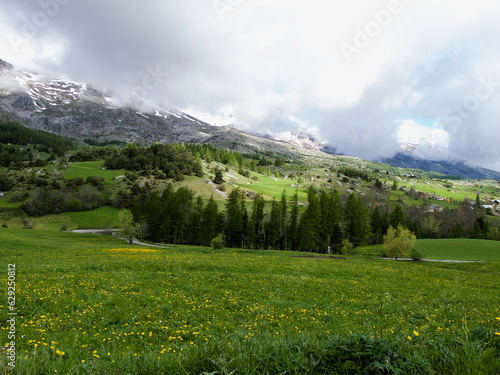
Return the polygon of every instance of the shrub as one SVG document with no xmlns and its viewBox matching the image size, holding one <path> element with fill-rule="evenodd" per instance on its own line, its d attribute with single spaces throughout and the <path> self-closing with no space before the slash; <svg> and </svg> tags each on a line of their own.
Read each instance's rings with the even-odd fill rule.
<svg viewBox="0 0 500 375">
<path fill-rule="evenodd" d="M 211 244 L 212 248 L 217 249 L 223 249 L 225 246 L 225 239 L 223 234 L 221 233 L 211 241 Z"/>
<path fill-rule="evenodd" d="M 423 259 L 425 255 L 423 253 L 419 248 L 415 247 L 416 248 L 413 248 L 410 254 L 410 257 L 415 261 L 419 261 Z"/>
<path fill-rule="evenodd" d="M 347 339 L 336 337 L 332 338 L 324 347 L 324 353 L 319 362 L 317 369 L 319 373 L 352 374 L 432 374 L 433 372 L 429 363 L 425 358 L 413 353 L 397 343 L 390 339 L 384 338 L 374 338 L 358 334 L 356 334 Z"/>
<path fill-rule="evenodd" d="M 340 250 L 341 254 L 346 255 L 352 255 L 353 253 L 353 248 L 354 248 L 352 244 L 348 239 L 344 239 L 342 243 L 342 246 Z"/>
<path fill-rule="evenodd" d="M 23 221 L 24 227 L 23 225 L 23 229 L 33 229 L 33 225 L 26 219 L 24 219 Z"/>
</svg>

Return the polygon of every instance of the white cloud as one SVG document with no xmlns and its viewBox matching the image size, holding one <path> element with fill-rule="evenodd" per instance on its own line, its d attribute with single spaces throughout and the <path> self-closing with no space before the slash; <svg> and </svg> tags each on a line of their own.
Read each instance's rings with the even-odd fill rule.
<svg viewBox="0 0 500 375">
<path fill-rule="evenodd" d="M 414 120 L 410 119 L 400 120 L 398 124 L 397 135 L 399 143 L 408 143 L 416 145 L 427 146 L 432 148 L 444 150 L 444 149 L 448 149 L 450 140 L 449 133 L 440 128 L 434 127 L 430 127 L 416 123 Z"/>
<path fill-rule="evenodd" d="M 400 0 L 398 10 L 383 20 L 393 2 L 386 0 L 368 0 L 352 2 L 263 0 L 220 1 L 229 5 L 222 18 L 215 10 L 212 1 L 185 0 L 145 1 L 120 0 L 69 2 L 47 1 L 59 5 L 44 25 L 36 30 L 22 48 L 15 51 L 7 40 L 0 41 L 1 58 L 18 66 L 60 72 L 75 79 L 91 81 L 112 88 L 125 99 L 144 78 L 148 67 L 160 66 L 168 75 L 156 89 L 147 92 L 152 100 L 201 113 L 217 114 L 223 106 L 231 106 L 238 121 L 254 131 L 269 129 L 275 111 L 285 108 L 291 125 L 316 127 L 320 136 L 329 140 L 342 152 L 372 157 L 396 151 L 400 119 L 445 118 L 449 110 L 474 93 L 479 77 L 490 75 L 500 58 L 500 50 L 496 38 L 500 31 L 496 16 L 500 10 L 499 1 L 479 0 L 473 3 L 444 0 L 439 2 Z M 492 147 L 490 134 L 498 128 L 494 121 L 500 102 L 500 90 L 472 114 L 458 124 L 440 123 L 449 136 L 448 149 L 459 158 L 473 157 L 477 163 L 500 169 L 500 152 Z M 22 35 L 28 21 L 44 10 L 39 2 L 19 0 L 0 4 L 0 32 L 4 35 Z M 354 45 L 359 30 L 372 33 L 368 45 L 361 47 L 348 63 L 340 46 L 343 42 Z M 480 152 L 470 151 L 473 144 Z M 477 141 L 471 142 L 471 133 Z"/>
</svg>

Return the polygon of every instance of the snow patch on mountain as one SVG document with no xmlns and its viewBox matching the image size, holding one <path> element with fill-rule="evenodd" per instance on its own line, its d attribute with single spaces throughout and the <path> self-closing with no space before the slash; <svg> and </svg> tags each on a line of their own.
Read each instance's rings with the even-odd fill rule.
<svg viewBox="0 0 500 375">
<path fill-rule="evenodd" d="M 278 140 L 286 142 L 292 144 L 301 148 L 310 149 L 321 150 L 328 145 L 328 141 L 323 141 L 319 136 L 310 132 L 306 130 L 301 130 L 297 132 L 289 131 L 285 131 L 271 134 L 272 138 Z"/>
</svg>

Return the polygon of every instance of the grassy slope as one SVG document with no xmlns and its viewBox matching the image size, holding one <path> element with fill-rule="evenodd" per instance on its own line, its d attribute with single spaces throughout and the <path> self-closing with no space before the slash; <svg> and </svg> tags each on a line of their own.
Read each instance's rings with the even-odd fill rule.
<svg viewBox="0 0 500 375">
<path fill-rule="evenodd" d="M 458 260 L 493 260 L 500 261 L 500 242 L 498 241 L 479 240 L 467 239 L 443 239 L 435 240 L 423 239 L 417 241 L 417 246 L 423 253 L 426 259 L 441 259 L 445 260 L 449 259 Z"/>
<path fill-rule="evenodd" d="M 103 162 L 76 162 L 74 163 L 69 163 L 68 168 L 62 171 L 62 176 L 67 179 L 71 179 L 79 177 L 83 177 L 85 179 L 90 176 L 104 177 L 108 184 L 112 179 L 125 174 L 126 170 L 108 170 L 102 169 Z"/>
<path fill-rule="evenodd" d="M 111 237 L 44 231 L 0 229 L 0 256 L 2 264 L 16 263 L 17 272 L 18 350 L 18 367 L 24 374 L 47 373 L 69 373 L 84 374 L 90 372 L 123 374 L 184 373 L 182 369 L 195 373 L 210 371 L 248 373 L 264 373 L 267 367 L 273 373 L 305 373 L 321 353 L 321 347 L 334 335 L 348 337 L 355 333 L 390 338 L 402 348 L 423 356 L 437 355 L 442 366 L 446 363 L 446 354 L 433 347 L 433 341 L 446 342 L 465 337 L 462 315 L 467 308 L 467 330 L 499 330 L 500 304 L 498 289 L 499 263 L 460 265 L 453 268 L 441 264 L 394 262 L 358 257 L 339 260 L 296 258 L 287 252 L 226 250 L 215 252 L 211 249 L 179 246 L 166 249 L 154 249 L 128 245 Z M 0 276 L 1 295 L 6 296 L 7 275 L 5 271 Z M 285 352 L 268 353 L 281 346 Z M 0 321 L 6 326 L 6 315 L 2 314 Z"/>
<path fill-rule="evenodd" d="M 258 176 L 258 182 L 240 175 L 231 167 L 229 171 L 230 177 L 226 172 L 225 177 L 226 194 L 230 193 L 236 186 L 248 191 L 262 193 L 267 200 L 275 199 L 279 200 L 284 189 L 289 201 L 296 190 L 299 195 L 299 201 L 307 202 L 307 187 L 311 184 L 317 187 L 329 186 L 338 190 L 343 195 L 355 182 L 355 188 L 363 191 L 370 198 L 369 183 L 355 179 L 347 183 L 341 181 L 342 177 L 338 177 L 336 173 L 326 172 L 321 168 L 313 168 L 302 172 L 303 183 L 298 184 L 299 172 L 291 170 L 295 175 L 295 179 L 274 178 L 251 172 L 251 177 Z M 117 211 L 107 207 L 96 211 L 76 213 L 66 213 L 47 218 L 31 219 L 36 228 L 53 229 L 60 223 L 59 227 L 64 224 L 68 225 L 72 229 L 79 227 L 87 228 L 92 227 L 104 227 L 108 221 L 113 223 L 117 221 Z M 404 179 L 398 178 L 398 185 L 413 186 L 417 189 L 434 193 L 447 197 L 453 197 L 460 200 L 466 197 L 474 197 L 479 188 L 492 193 L 494 186 L 489 182 L 453 181 L 453 194 L 447 189 L 443 187 L 444 182 L 430 180 Z M 70 164 L 66 170 L 59 170 L 65 178 L 69 179 L 79 177 L 97 176 L 104 177 L 108 183 L 113 183 L 115 193 L 118 186 L 117 181 L 112 179 L 126 173 L 122 170 L 116 171 L 102 170 L 102 162 L 79 162 Z M 209 168 L 205 163 L 205 174 L 204 178 L 186 177 L 184 181 L 173 184 L 177 186 L 187 186 L 207 200 L 213 195 L 217 202 L 220 210 L 224 209 L 225 198 L 213 190 L 213 185 L 205 183 L 207 178 L 212 178 Z M 408 205 L 422 205 L 423 201 L 410 199 L 402 191 L 391 191 L 391 206 L 398 204 L 397 200 L 402 199 Z M 14 209 L 22 203 L 9 203 L 8 199 L 13 195 L 20 192 L 7 192 L 5 197 L 0 200 L 0 208 Z M 4 220 L 10 227 L 19 228 L 23 226 L 21 218 Z M 446 207 L 453 208 L 453 204 L 437 201 L 429 201 L 429 203 L 436 203 Z M 374 174 L 373 178 L 386 178 L 386 174 Z M 385 201 L 384 194 L 377 194 L 377 200 Z M 56 169 L 52 164 L 45 168 L 49 171 Z M 332 157 L 332 161 L 343 159 Z M 281 170 L 281 174 L 289 174 L 285 171 Z M 26 178 L 30 177 L 28 173 L 24 173 Z M 166 184 L 162 181 L 160 187 Z M 490 220 L 498 219 L 490 217 Z"/>
</svg>

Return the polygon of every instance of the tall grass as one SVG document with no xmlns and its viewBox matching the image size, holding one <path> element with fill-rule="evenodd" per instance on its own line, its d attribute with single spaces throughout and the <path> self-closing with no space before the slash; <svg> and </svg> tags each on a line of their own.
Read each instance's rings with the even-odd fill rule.
<svg viewBox="0 0 500 375">
<path fill-rule="evenodd" d="M 498 288 L 499 262 L 488 262 L 480 268 L 466 264 L 447 268 L 440 264 L 391 262 L 363 257 L 352 257 L 342 260 L 292 257 L 293 253 L 271 251 L 215 250 L 207 248 L 178 246 L 162 249 L 129 245 L 111 237 L 57 232 L 0 229 L 0 256 L 3 264 L 16 263 L 18 272 L 16 293 L 18 314 L 17 365 L 14 373 L 35 374 L 63 373 L 68 374 L 210 374 L 293 374 L 356 373 L 447 374 L 469 373 L 495 374 L 499 372 L 500 338 L 500 318 Z M 6 295 L 7 272 L 0 273 L 0 293 Z M 6 327 L 5 300 L 0 302 L 2 327 Z M 5 371 L 6 362 L 3 358 L 0 362 Z"/>
</svg>

